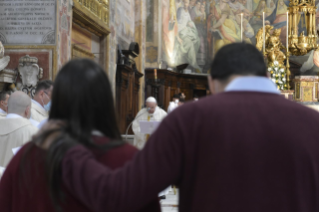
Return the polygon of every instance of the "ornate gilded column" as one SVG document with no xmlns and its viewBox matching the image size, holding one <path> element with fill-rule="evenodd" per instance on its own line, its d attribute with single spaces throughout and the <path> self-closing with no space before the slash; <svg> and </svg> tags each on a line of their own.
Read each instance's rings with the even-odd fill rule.
<svg viewBox="0 0 319 212">
<path fill-rule="evenodd" d="M 292 23 L 293 17 L 292 19 L 293 15 L 289 10 L 289 23 Z M 288 24 L 290 25 L 288 26 L 289 28 L 289 30 L 288 33 L 290 37 L 292 33 L 292 24 Z"/>
<path fill-rule="evenodd" d="M 145 74 L 145 54 L 146 34 L 146 1 L 144 0 L 136 0 L 135 3 L 135 41 L 139 43 L 140 49 L 140 54 L 139 56 L 136 60 L 136 65 L 138 70 L 143 74 Z M 139 100 L 139 104 L 138 108 L 141 108 L 144 104 L 144 93 L 145 81 L 144 77 L 140 77 L 140 81 Z"/>
<path fill-rule="evenodd" d="M 298 10 L 295 8 L 293 8 L 293 13 L 294 21 L 293 19 L 294 25 L 294 37 L 298 37 L 297 26 L 297 16 Z"/>
<path fill-rule="evenodd" d="M 316 12 L 314 9 L 312 12 L 313 16 L 312 14 L 313 21 L 311 22 L 313 23 L 312 28 L 313 34 L 316 38 L 317 37 L 316 28 L 316 22 L 315 18 Z"/>
<path fill-rule="evenodd" d="M 309 13 L 309 22 L 308 31 L 308 35 L 310 38 L 313 34 L 313 29 L 312 31 L 313 27 L 313 23 L 312 10 L 310 10 Z"/>
</svg>

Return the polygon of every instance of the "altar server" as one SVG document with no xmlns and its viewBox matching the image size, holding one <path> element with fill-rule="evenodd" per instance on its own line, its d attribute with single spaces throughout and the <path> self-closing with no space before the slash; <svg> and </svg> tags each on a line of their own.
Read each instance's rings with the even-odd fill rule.
<svg viewBox="0 0 319 212">
<path fill-rule="evenodd" d="M 31 100 L 29 96 L 23 92 L 19 91 L 15 91 L 10 97 L 8 101 L 8 113 L 5 119 L 0 119 L 0 166 L 5 167 L 13 156 L 12 149 L 21 146 L 25 143 L 31 140 L 32 136 L 39 130 L 31 124 L 29 120 L 31 112 Z"/>
<path fill-rule="evenodd" d="M 180 96 L 177 94 L 176 93 L 173 97 L 173 99 L 169 104 L 167 111 L 167 113 L 170 113 L 171 112 L 178 107 L 178 104 Z"/>
<path fill-rule="evenodd" d="M 43 121 L 43 120 L 48 118 L 48 111 L 50 110 L 51 100 L 51 95 L 53 87 L 53 82 L 49 80 L 45 80 L 39 82 L 36 88 L 34 98 L 32 99 L 31 118 L 36 121 L 39 122 Z"/>
<path fill-rule="evenodd" d="M 146 100 L 146 108 L 141 109 L 136 116 L 134 121 L 133 124 L 132 129 L 135 135 L 134 138 L 134 145 L 140 149 L 142 149 L 144 146 L 150 135 L 141 133 L 139 121 L 142 120 L 147 121 L 145 120 L 152 121 L 160 121 L 164 118 L 165 118 L 167 114 L 164 110 L 157 106 L 157 102 L 155 98 L 153 97 L 148 97 Z"/>
<path fill-rule="evenodd" d="M 8 92 L 3 91 L 1 92 L 0 93 L 0 119 L 3 118 L 5 118 L 7 114 L 7 109 L 9 96 L 10 96 Z"/>
</svg>

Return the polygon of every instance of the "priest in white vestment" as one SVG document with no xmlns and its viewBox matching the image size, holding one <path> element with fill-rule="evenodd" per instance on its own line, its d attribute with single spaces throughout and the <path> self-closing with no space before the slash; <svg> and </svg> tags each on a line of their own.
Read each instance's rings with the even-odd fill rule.
<svg viewBox="0 0 319 212">
<path fill-rule="evenodd" d="M 5 119 L 0 119 L 0 167 L 6 167 L 9 162 L 13 156 L 12 149 L 23 145 L 32 139 L 32 136 L 37 133 L 38 129 L 32 125 L 32 124 L 29 120 L 31 113 L 31 100 L 29 96 L 24 93 L 20 91 L 15 91 L 10 97 L 8 101 L 8 113 Z"/>
<path fill-rule="evenodd" d="M 32 103 L 31 114 L 31 118 L 39 123 L 48 118 L 48 111 L 50 110 L 51 102 L 51 96 L 53 88 L 53 82 L 49 80 L 45 80 L 39 82 L 36 88 L 34 98 L 33 96 Z"/>
<path fill-rule="evenodd" d="M 157 106 L 157 102 L 155 98 L 153 97 L 148 97 L 146 101 L 146 108 L 141 109 L 136 116 L 135 121 L 134 119 L 132 129 L 135 135 L 134 138 L 134 144 L 137 148 L 142 149 L 144 146 L 147 140 L 150 135 L 141 133 L 139 121 L 143 120 L 146 121 L 160 121 L 164 118 L 165 118 L 167 114 L 164 110 Z"/>
<path fill-rule="evenodd" d="M 0 119 L 2 118 L 6 118 L 7 112 L 7 110 L 8 100 L 10 96 L 8 92 L 3 91 L 1 92 L 0 93 Z"/>
</svg>

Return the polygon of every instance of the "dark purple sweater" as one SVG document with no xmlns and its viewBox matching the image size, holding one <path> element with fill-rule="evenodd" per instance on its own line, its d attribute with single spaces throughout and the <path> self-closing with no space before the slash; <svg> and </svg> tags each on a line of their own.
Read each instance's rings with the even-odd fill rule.
<svg viewBox="0 0 319 212">
<path fill-rule="evenodd" d="M 319 212 L 319 113 L 296 103 L 286 100 L 282 96 L 268 93 L 248 92 L 228 92 L 213 96 L 210 96 L 195 103 L 186 104 L 175 110 L 165 119 L 147 143 L 143 150 L 137 154 L 133 161 L 117 171 L 113 171 L 98 163 L 91 152 L 80 146 L 75 147 L 69 150 L 63 161 L 63 180 L 68 189 L 83 202 L 97 211 L 133 211 L 143 207 L 147 203 L 159 192 L 171 184 L 176 184 L 180 190 L 179 210 L 183 212 L 237 212 L 241 211 L 250 212 Z"/>
</svg>

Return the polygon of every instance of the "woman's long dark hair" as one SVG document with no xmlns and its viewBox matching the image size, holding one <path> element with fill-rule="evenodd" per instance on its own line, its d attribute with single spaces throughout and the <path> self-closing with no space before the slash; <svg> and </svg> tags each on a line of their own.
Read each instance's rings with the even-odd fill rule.
<svg viewBox="0 0 319 212">
<path fill-rule="evenodd" d="M 57 131 L 59 135 L 54 141 L 47 151 L 46 158 L 46 171 L 51 199 L 57 210 L 61 212 L 61 200 L 63 197 L 61 171 L 61 163 L 66 152 L 73 146 L 77 144 L 81 144 L 91 149 L 92 148 L 100 149 L 104 151 L 125 144 L 121 139 L 120 131 L 118 127 L 111 86 L 107 76 L 103 69 L 93 61 L 88 59 L 77 59 L 69 62 L 61 69 L 56 78 L 54 85 L 52 96 L 52 104 L 49 116 L 49 120 L 63 120 L 66 125 L 57 130 L 46 131 L 36 138 L 33 142 L 40 144 L 45 142 L 46 138 L 51 134 Z M 113 141 L 103 145 L 97 145 L 92 140 L 92 131 L 97 130 Z"/>
</svg>

